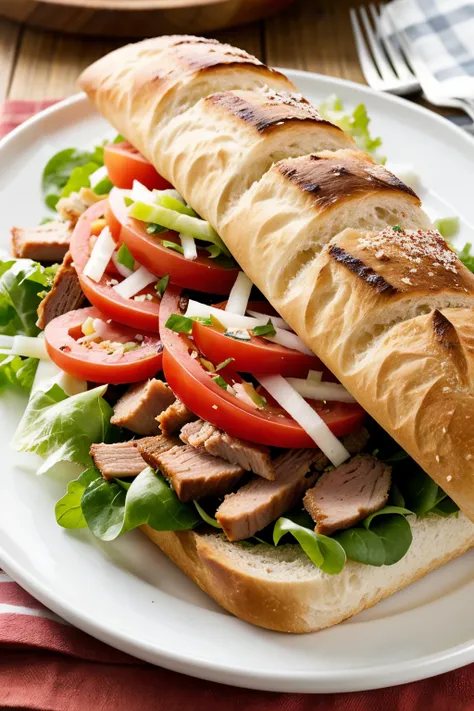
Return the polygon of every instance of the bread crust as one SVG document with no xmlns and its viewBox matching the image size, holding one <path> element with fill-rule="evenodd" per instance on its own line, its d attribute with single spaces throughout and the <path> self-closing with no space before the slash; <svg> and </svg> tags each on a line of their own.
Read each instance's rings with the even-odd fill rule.
<svg viewBox="0 0 474 711">
<path fill-rule="evenodd" d="M 264 551 L 255 561 L 255 549 L 263 549 L 262 545 L 247 549 L 236 543 L 225 542 L 219 534 L 190 531 L 178 532 L 158 532 L 145 525 L 140 528 L 181 570 L 220 605 L 236 616 L 252 624 L 269 629 L 289 633 L 305 633 L 317 631 L 341 622 L 368 608 L 465 552 L 474 545 L 474 525 L 461 514 L 458 518 L 444 519 L 437 517 L 427 517 L 411 523 L 414 539 L 411 547 L 403 559 L 393 566 L 374 567 L 348 562 L 341 574 L 331 576 L 314 567 L 301 551 L 290 552 L 287 548 L 298 549 L 297 545 L 281 546 L 277 549 L 269 548 L 275 556 L 281 555 L 282 562 L 266 563 Z M 278 574 L 266 574 L 265 565 L 282 569 Z M 302 569 L 298 580 L 292 572 L 296 564 Z"/>
</svg>

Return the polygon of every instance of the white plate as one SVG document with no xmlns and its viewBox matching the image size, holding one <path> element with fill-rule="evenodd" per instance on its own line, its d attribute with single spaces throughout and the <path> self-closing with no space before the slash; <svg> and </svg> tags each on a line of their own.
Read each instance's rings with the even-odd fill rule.
<svg viewBox="0 0 474 711">
<path fill-rule="evenodd" d="M 471 613 L 474 594 L 474 552 L 466 555 L 354 619 L 329 630 L 305 636 L 290 636 L 258 629 L 227 614 L 202 593 L 138 531 L 112 544 L 101 544 L 85 531 L 68 532 L 55 525 L 54 504 L 65 489 L 59 478 L 40 478 L 17 464 L 8 444 L 25 403 L 10 395 L 0 401 L 2 458 L 0 477 L 0 565 L 36 597 L 68 621 L 109 644 L 149 662 L 206 679 L 265 690 L 308 692 L 352 691 L 388 686 L 438 674 L 474 661 L 474 617 Z M 396 163 L 413 163 L 432 191 L 423 193 L 429 207 L 439 215 L 460 214 L 466 221 L 460 238 L 464 241 L 474 238 L 468 224 L 473 218 L 472 169 L 474 162 L 474 141 L 444 119 L 408 102 L 350 83 L 301 72 L 288 71 L 302 92 L 316 103 L 335 91 L 349 106 L 364 101 L 373 120 L 373 130 L 384 138 L 384 152 Z M 17 130 L 0 145 L 1 187 L 0 234 L 6 248 L 9 229 L 13 224 L 34 225 L 45 213 L 40 192 L 40 175 L 47 159 L 57 149 L 88 144 L 111 130 L 82 97 L 74 97 L 43 113 Z"/>
</svg>

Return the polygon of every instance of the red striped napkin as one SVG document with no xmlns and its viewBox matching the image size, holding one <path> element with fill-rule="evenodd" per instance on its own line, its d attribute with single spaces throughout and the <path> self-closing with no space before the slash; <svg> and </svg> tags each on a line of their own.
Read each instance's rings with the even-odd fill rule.
<svg viewBox="0 0 474 711">
<path fill-rule="evenodd" d="M 68 624 L 29 595 L 7 575 L 0 570 L 0 708 L 56 711 L 200 711 L 334 711 L 474 711 L 474 665 L 436 678 L 384 690 L 349 694 L 320 695 L 290 694 L 250 691 L 198 680 L 143 663 L 96 640 Z M 0 116 L 0 136 L 4 135 L 30 116 L 55 102 L 10 101 L 4 104 Z"/>
</svg>

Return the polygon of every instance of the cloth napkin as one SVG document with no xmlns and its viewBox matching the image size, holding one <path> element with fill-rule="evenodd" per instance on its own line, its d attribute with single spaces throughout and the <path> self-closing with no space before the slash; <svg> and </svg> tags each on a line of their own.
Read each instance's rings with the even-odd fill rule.
<svg viewBox="0 0 474 711">
<path fill-rule="evenodd" d="M 330 695 L 288 694 L 245 690 L 196 679 L 143 663 L 96 640 L 67 623 L 36 600 L 0 570 L 0 708 L 50 711 L 169 711 L 312 711 L 440 711 L 474 711 L 474 665 L 431 679 L 392 688 L 359 693 Z M 8 101 L 0 112 L 0 136 L 4 135 L 31 115 L 55 102 Z"/>
<path fill-rule="evenodd" d="M 383 31 L 392 34 L 394 25 L 398 31 L 403 32 L 412 54 L 424 62 L 430 72 L 442 85 L 440 90 L 446 97 L 474 98 L 474 2 L 470 0 L 394 0 L 384 7 L 384 20 Z"/>
</svg>

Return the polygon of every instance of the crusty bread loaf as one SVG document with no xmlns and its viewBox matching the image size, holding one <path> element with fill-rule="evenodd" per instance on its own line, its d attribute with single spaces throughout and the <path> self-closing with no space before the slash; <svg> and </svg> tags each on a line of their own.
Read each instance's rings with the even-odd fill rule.
<svg viewBox="0 0 474 711">
<path fill-rule="evenodd" d="M 106 118 L 140 150 L 202 216 L 213 224 L 245 271 L 287 321 L 360 402 L 474 520 L 474 324 L 474 279 L 431 227 L 416 195 L 393 175 L 353 148 L 353 141 L 320 119 L 302 99 L 294 95 L 293 84 L 242 51 L 199 38 L 163 37 L 120 49 L 85 70 L 80 83 Z M 243 548 L 215 534 L 175 533 L 144 530 L 193 580 L 227 609 L 245 620 L 273 629 L 304 633 L 334 624 L 370 606 L 474 545 L 474 526 L 462 515 L 447 519 L 429 517 L 412 523 L 414 541 L 406 556 L 395 566 L 377 568 L 349 563 L 339 576 L 324 575 L 297 546 Z"/>
<path fill-rule="evenodd" d="M 329 148 L 335 148 L 334 131 L 304 120 L 293 135 L 295 113 L 309 111 L 300 101 L 289 114 L 278 105 L 281 136 L 288 156 L 257 177 L 274 151 L 269 139 L 263 140 L 255 125 L 277 115 L 273 106 L 265 115 L 260 82 L 249 87 L 249 77 L 271 77 L 273 90 L 287 90 L 283 79 L 240 51 L 193 38 L 169 38 L 147 41 L 119 50 L 86 70 L 80 82 L 102 111 L 156 166 L 218 231 L 246 273 L 301 337 L 327 365 L 375 419 L 406 448 L 412 457 L 474 518 L 474 430 L 469 419 L 474 417 L 474 385 L 471 343 L 474 338 L 473 312 L 464 311 L 462 335 L 458 332 L 456 308 L 472 309 L 473 278 L 439 237 L 383 231 L 393 225 L 412 230 L 429 230 L 430 224 L 416 195 L 393 175 L 361 153 L 349 150 L 327 151 L 294 157 L 308 146 L 300 128 L 306 126 L 320 146 L 326 135 Z M 435 325 L 445 319 L 452 337 L 448 346 L 440 344 Z M 418 252 L 405 259 L 404 244 L 414 243 Z M 393 254 L 387 250 L 396 233 L 403 236 Z M 366 231 L 366 235 L 338 234 L 348 227 Z M 251 156 L 256 156 L 257 171 L 250 167 Z M 236 118 L 240 108 L 249 119 Z M 236 175 L 240 169 L 251 177 Z M 192 138 L 185 138 L 186 126 Z M 194 119 L 199 125 L 191 132 Z"/>
<path fill-rule="evenodd" d="M 377 567 L 348 562 L 340 575 L 328 575 L 316 568 L 298 546 L 282 544 L 276 548 L 262 544 L 249 547 L 229 542 L 222 536 L 215 533 L 201 534 L 194 532 L 158 532 L 145 525 L 142 529 L 164 552 L 174 562 L 208 594 L 227 610 L 250 623 L 278 631 L 300 633 L 315 631 L 338 623 L 375 604 L 464 552 L 474 545 L 474 525 L 462 514 L 457 518 L 442 519 L 433 515 L 411 522 L 413 542 L 407 554 L 396 565 Z"/>
</svg>

